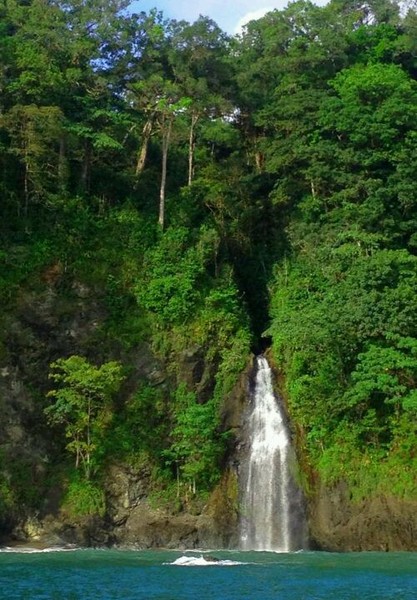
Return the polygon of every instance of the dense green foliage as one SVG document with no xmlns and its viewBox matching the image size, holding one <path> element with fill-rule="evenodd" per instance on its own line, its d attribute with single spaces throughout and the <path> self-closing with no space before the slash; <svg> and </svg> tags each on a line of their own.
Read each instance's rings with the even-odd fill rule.
<svg viewBox="0 0 417 600">
<path fill-rule="evenodd" d="M 59 387 L 50 391 L 47 396 L 53 398 L 53 403 L 45 409 L 49 424 L 64 424 L 65 437 L 69 440 L 65 448 L 76 457 L 75 468 L 82 466 L 85 478 L 89 479 L 94 469 L 95 455 L 103 441 L 112 414 L 111 399 L 119 390 L 122 380 L 121 365 L 113 361 L 104 364 L 99 368 L 90 365 L 85 358 L 77 356 L 71 356 L 67 359 L 60 359 L 51 365 L 50 377 Z"/>
<path fill-rule="evenodd" d="M 174 488 L 179 497 L 208 492 L 218 481 L 228 437 L 220 423 L 221 407 L 262 336 L 271 337 L 273 353 L 282 373 L 289 409 L 298 429 L 305 465 L 329 482 L 347 478 L 356 496 L 383 491 L 405 496 L 416 496 L 417 258 L 415 173 L 417 168 L 417 13 L 390 0 L 372 0 L 362 3 L 333 0 L 323 8 L 301 0 L 248 25 L 242 35 L 231 39 L 207 17 L 190 24 L 165 20 L 159 12 L 132 14 L 123 0 L 84 2 L 80 0 L 10 0 L 0 8 L 0 129 L 1 201 L 0 297 L 2 302 L 1 367 L 21 367 L 12 341 L 13 322 L 25 293 L 46 297 L 66 331 L 53 346 L 29 352 L 23 377 L 38 408 L 34 419 L 40 432 L 54 431 L 50 449 L 62 469 L 63 503 L 69 513 L 103 513 L 102 477 L 113 461 L 147 468 L 155 492 Z M 35 506 L 13 474 L 16 459 L 25 471 L 31 460 L 11 456 L 0 435 L 0 519 L 18 505 Z M 89 297 L 93 324 L 85 335 L 80 324 Z M 66 451 L 84 463 L 84 472 L 74 472 Z M 26 328 L 20 338 L 33 349 L 33 334 Z M 189 355 L 198 374 L 186 369 Z M 54 384 L 47 381 L 48 364 Z M 73 310 L 81 314 L 74 325 Z"/>
</svg>

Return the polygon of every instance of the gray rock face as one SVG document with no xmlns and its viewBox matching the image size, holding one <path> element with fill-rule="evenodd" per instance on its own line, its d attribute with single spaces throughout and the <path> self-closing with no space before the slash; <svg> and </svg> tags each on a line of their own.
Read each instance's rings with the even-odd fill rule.
<svg viewBox="0 0 417 600">
<path fill-rule="evenodd" d="M 54 449 L 50 433 L 46 426 L 43 410 L 48 383 L 49 364 L 57 358 L 86 350 L 99 324 L 105 317 L 105 312 L 97 298 L 87 298 L 75 291 L 63 294 L 55 286 L 58 280 L 54 279 L 53 284 L 49 281 L 37 291 L 22 291 L 12 312 L 2 315 L 2 344 L 0 348 L 0 408 L 2 417 L 0 421 L 0 479 L 8 489 L 17 491 L 22 499 L 17 503 L 8 502 L 7 498 L 0 505 L 0 536 L 8 535 L 14 528 L 16 537 L 23 537 L 25 531 L 32 531 L 33 527 L 26 527 L 34 512 L 43 514 L 53 509 L 59 501 L 59 490 L 52 490 L 48 496 L 46 477 L 48 465 L 53 459 Z"/>
<path fill-rule="evenodd" d="M 13 465 L 23 466 L 21 492 L 28 500 L 10 508 L 0 503 L 0 540 L 30 541 L 41 544 L 70 543 L 82 545 L 127 545 L 146 548 L 152 547 L 183 548 L 230 546 L 235 531 L 236 508 L 230 497 L 228 477 L 220 484 L 207 504 L 190 514 L 186 506 L 174 514 L 149 502 L 150 474 L 146 467 L 136 468 L 121 464 L 109 465 L 105 485 L 107 511 L 104 517 L 70 519 L 59 511 L 63 490 L 47 481 L 48 466 L 53 463 L 56 443 L 46 425 L 43 412 L 50 363 L 60 357 L 79 354 L 101 359 L 100 353 L 110 351 L 96 344 L 96 335 L 107 316 L 101 291 L 76 281 L 66 284 L 65 290 L 61 289 L 62 270 L 50 272 L 38 289 L 22 292 L 17 305 L 9 315 L 3 317 L 4 341 L 0 354 L 0 480 L 10 483 L 11 488 L 17 485 Z M 168 376 L 165 366 L 155 358 L 145 342 L 140 342 L 127 356 L 123 348 L 111 347 L 111 358 L 120 358 L 131 365 L 131 381 L 126 382 L 126 394 L 133 392 L 138 381 L 143 380 L 154 386 L 171 387 L 173 375 Z M 205 362 L 202 347 L 189 348 L 177 361 L 179 371 L 176 375 L 198 394 L 202 403 L 211 392 L 216 365 Z M 39 498 L 30 498 L 35 489 Z M 109 360 L 109 354 L 103 354 L 103 360 Z"/>
<path fill-rule="evenodd" d="M 309 522 L 312 542 L 319 548 L 330 551 L 417 551 L 417 502 L 409 502 L 394 498 L 376 497 L 357 502 L 351 500 L 348 488 L 342 484 L 332 488 L 322 486 L 319 490 L 309 506 L 310 517 Z"/>
<path fill-rule="evenodd" d="M 148 474 L 144 472 L 133 472 L 120 465 L 112 467 L 107 481 L 108 499 L 108 510 L 103 519 L 97 516 L 72 519 L 58 512 L 38 518 L 31 516 L 20 520 L 14 529 L 12 539 L 22 542 L 36 543 L 44 546 L 72 544 L 80 546 L 114 546 L 140 549 L 157 548 L 177 549 L 216 548 L 236 547 L 237 517 L 237 508 L 233 499 L 233 477 L 230 473 L 225 476 L 200 514 L 191 514 L 185 510 L 175 513 L 157 506 L 155 502 L 150 503 L 147 493 Z"/>
</svg>

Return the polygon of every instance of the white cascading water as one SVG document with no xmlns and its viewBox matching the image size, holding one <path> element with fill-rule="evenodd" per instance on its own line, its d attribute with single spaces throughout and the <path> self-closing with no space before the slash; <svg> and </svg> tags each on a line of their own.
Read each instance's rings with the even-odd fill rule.
<svg viewBox="0 0 417 600">
<path fill-rule="evenodd" d="M 247 423 L 247 432 L 249 447 L 249 452 L 246 466 L 243 470 L 241 483 L 242 500 L 241 548 L 245 550 L 261 550 L 287 552 L 302 548 L 305 543 L 305 523 L 302 496 L 294 481 L 293 475 L 295 464 L 295 456 L 285 418 L 285 414 L 279 400 L 274 393 L 272 373 L 265 357 L 261 356 L 256 358 L 256 375 L 251 410 Z"/>
</svg>

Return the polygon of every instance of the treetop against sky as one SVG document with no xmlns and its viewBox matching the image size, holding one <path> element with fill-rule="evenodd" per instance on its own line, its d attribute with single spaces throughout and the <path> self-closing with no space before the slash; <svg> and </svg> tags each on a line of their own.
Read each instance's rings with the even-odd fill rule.
<svg viewBox="0 0 417 600">
<path fill-rule="evenodd" d="M 211 18 L 225 31 L 231 34 L 238 33 L 243 25 L 251 20 L 261 18 L 265 13 L 274 9 L 282 9 L 289 3 L 285 0 L 195 0 L 191 2 L 188 0 L 137 0 L 132 3 L 132 10 L 142 10 L 147 11 L 155 7 L 162 11 L 166 17 L 179 20 L 183 19 L 192 22 L 196 20 L 200 14 Z M 317 0 L 316 4 L 322 5 L 325 4 L 325 0 Z"/>
</svg>

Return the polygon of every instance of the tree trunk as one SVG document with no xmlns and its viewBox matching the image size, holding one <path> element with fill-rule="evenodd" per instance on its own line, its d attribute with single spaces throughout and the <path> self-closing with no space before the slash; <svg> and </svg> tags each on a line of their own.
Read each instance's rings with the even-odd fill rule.
<svg viewBox="0 0 417 600">
<path fill-rule="evenodd" d="M 138 155 L 138 158 L 135 173 L 136 176 L 140 175 L 143 171 L 145 166 L 147 156 L 148 148 L 153 126 L 153 120 L 151 117 L 145 124 L 142 131 L 142 144 L 141 149 Z"/>
<path fill-rule="evenodd" d="M 264 168 L 264 155 L 262 152 L 258 151 L 256 151 L 255 154 L 255 159 L 256 169 L 257 173 L 262 173 Z"/>
<path fill-rule="evenodd" d="M 193 113 L 191 118 L 191 122 L 189 140 L 189 146 L 188 169 L 188 185 L 190 186 L 192 182 L 193 177 L 194 163 L 194 153 L 195 147 L 194 130 L 199 118 L 199 114 Z"/>
<path fill-rule="evenodd" d="M 58 176 L 59 188 L 61 192 L 65 192 L 67 190 L 68 172 L 68 166 L 66 158 L 66 141 L 64 136 L 61 136 L 59 144 L 58 172 Z"/>
<path fill-rule="evenodd" d="M 168 123 L 165 127 L 165 123 L 163 121 L 162 128 L 162 169 L 160 190 L 159 213 L 159 217 L 158 221 L 160 226 L 162 230 L 164 229 L 165 219 L 165 193 L 167 170 L 167 159 L 170 139 L 172 127 L 172 118 L 168 118 Z"/>
<path fill-rule="evenodd" d="M 27 153 L 26 154 L 25 166 L 24 175 L 24 196 L 25 200 L 24 207 L 24 214 L 26 218 L 28 214 L 29 196 L 29 166 L 28 162 Z"/>
<path fill-rule="evenodd" d="M 316 197 L 316 191 L 314 183 L 314 182 L 311 178 L 310 182 L 311 188 L 311 193 L 313 198 L 315 199 Z"/>
<path fill-rule="evenodd" d="M 83 191 L 88 191 L 89 185 L 91 165 L 91 156 L 92 152 L 90 142 L 86 139 L 84 146 L 84 153 L 82 166 L 81 177 L 81 186 Z"/>
</svg>

